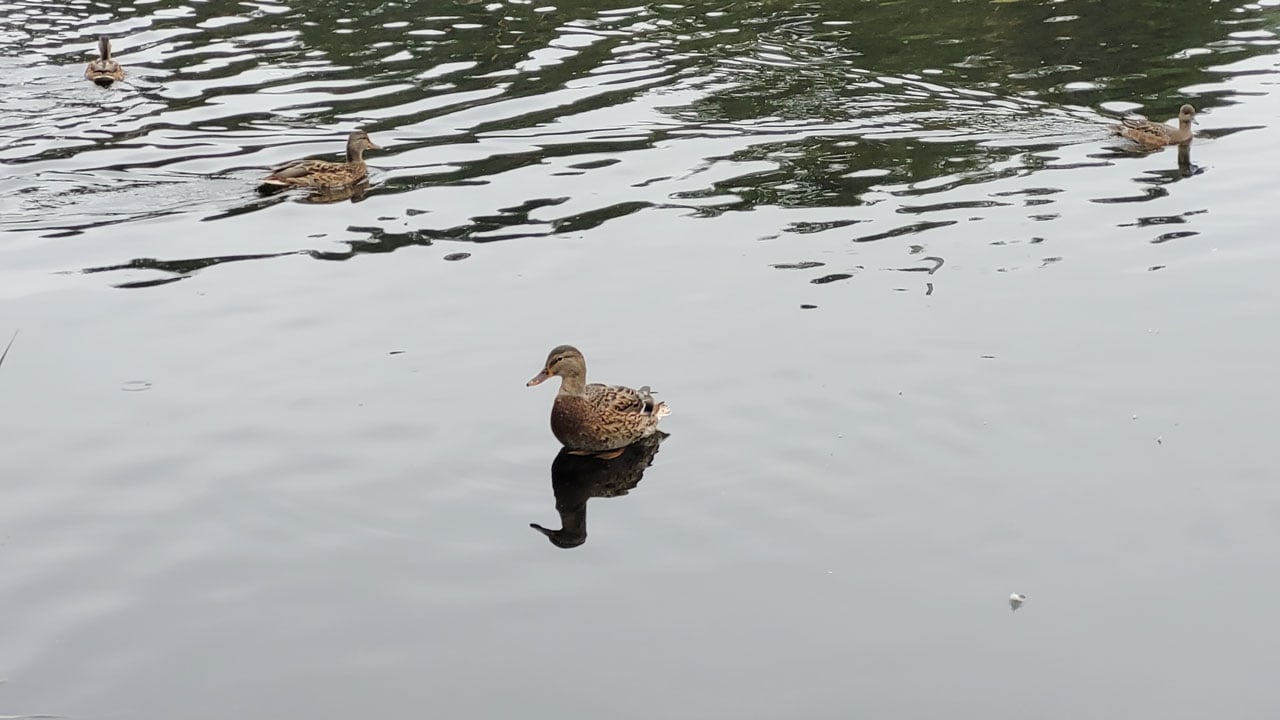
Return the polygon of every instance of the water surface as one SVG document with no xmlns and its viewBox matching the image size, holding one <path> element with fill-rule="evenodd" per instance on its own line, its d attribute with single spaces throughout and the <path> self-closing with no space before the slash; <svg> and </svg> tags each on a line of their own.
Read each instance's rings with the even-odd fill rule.
<svg viewBox="0 0 1280 720">
<path fill-rule="evenodd" d="M 1267 379 L 1278 360 L 1272 186 L 1280 105 L 1277 3 L 1058 2 L 418 3 L 367 0 L 62 2 L 0 0 L 0 342 L 21 331 L 1 369 L 0 714 L 47 713 L 80 718 L 257 718 L 353 716 L 703 718 L 1265 717 L 1278 711 L 1269 671 L 1280 499 L 1266 451 L 1280 394 Z M 579 345 L 595 380 L 653 386 L 674 409 L 657 453 L 617 476 L 560 461 L 546 422 L 553 389 L 523 387 L 554 344 Z M 334 204 L 252 193 L 267 167 L 301 156 L 335 156 L 357 126 L 382 145 L 363 196 Z M 1107 124 L 1128 111 L 1169 119 L 1185 101 L 1201 111 L 1191 151 L 1136 152 L 1106 135 Z M 106 91 L 80 77 L 98 34 L 110 34 L 129 80 Z M 564 550 L 528 524 L 561 529 L 562 509 L 573 527 Z M 1005 601 L 1011 591 L 1029 595 L 1015 615 Z"/>
</svg>

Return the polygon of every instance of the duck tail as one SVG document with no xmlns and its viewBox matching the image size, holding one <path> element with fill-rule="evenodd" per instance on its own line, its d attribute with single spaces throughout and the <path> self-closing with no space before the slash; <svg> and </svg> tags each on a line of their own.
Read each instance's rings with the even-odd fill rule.
<svg viewBox="0 0 1280 720">
<path fill-rule="evenodd" d="M 267 195 L 276 193 L 288 189 L 290 185 L 281 181 L 268 178 L 260 182 L 256 189 L 259 194 Z"/>
<path fill-rule="evenodd" d="M 640 397 L 643 404 L 642 412 L 658 418 L 662 417 L 670 413 L 670 408 L 663 402 L 655 402 L 652 396 L 655 392 L 647 385 L 639 388 L 636 392 Z"/>
</svg>

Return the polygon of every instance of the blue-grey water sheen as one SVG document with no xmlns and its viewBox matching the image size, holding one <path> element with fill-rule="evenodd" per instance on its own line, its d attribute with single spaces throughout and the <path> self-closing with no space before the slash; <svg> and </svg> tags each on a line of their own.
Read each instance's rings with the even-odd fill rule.
<svg viewBox="0 0 1280 720">
<path fill-rule="evenodd" d="M 0 368 L 0 714 L 141 720 L 264 720 L 368 717 L 497 718 L 1261 718 L 1280 714 L 1273 673 L 1280 499 L 1270 447 L 1280 404 L 1275 176 L 1280 159 L 1280 7 L 1275 2 L 881 1 L 614 3 L 152 0 L 0 0 L 0 344 L 19 332 Z M 638 485 L 604 487 L 586 504 L 586 542 L 562 550 L 528 524 L 560 528 L 548 417 L 555 383 L 525 388 L 552 346 L 581 347 L 593 381 L 652 386 L 673 409 L 662 445 Z M 377 142 L 368 190 L 340 202 L 253 193 L 270 166 L 304 156 L 339 157 L 346 134 L 361 127 Z M 1186 101 L 1198 107 L 1198 136 L 1187 151 L 1137 152 L 1107 134 L 1107 124 L 1132 111 L 1163 122 Z M 101 33 L 110 36 L 127 80 L 103 90 L 81 76 Z"/>
</svg>

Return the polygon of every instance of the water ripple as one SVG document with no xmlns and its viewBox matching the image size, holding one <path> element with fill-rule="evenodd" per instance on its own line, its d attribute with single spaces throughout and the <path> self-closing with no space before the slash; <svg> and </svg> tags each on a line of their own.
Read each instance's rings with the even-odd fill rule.
<svg viewBox="0 0 1280 720">
<path fill-rule="evenodd" d="M 382 251 L 444 239 L 483 242 L 585 232 L 630 215 L 675 208 L 706 218 L 759 208 L 865 208 L 846 217 L 789 221 L 778 231 L 799 234 L 864 223 L 859 242 L 934 233 L 966 218 L 945 217 L 966 211 L 1003 212 L 1004 184 L 1049 170 L 1081 171 L 1124 159 L 1122 155 L 1048 159 L 1055 150 L 1104 142 L 1106 121 L 1146 78 L 1109 69 L 1128 66 L 1114 46 L 1073 64 L 1033 64 L 1017 33 L 1052 27 L 1056 43 L 1087 43 L 1095 31 L 1090 14 L 1052 14 L 1048 6 L 1003 7 L 999 30 L 969 2 L 941 9 L 937 33 L 902 33 L 897 8 L 874 5 L 854 19 L 819 1 L 789 5 L 757 0 L 744 12 L 709 6 L 632 6 L 588 11 L 514 3 L 458 3 L 427 14 L 407 3 L 321 2 L 303 11 L 278 2 L 198 3 L 164 0 L 107 11 L 89 4 L 0 1 L 0 71 L 16 79 L 0 103 L 0 198 L 7 209 L 0 227 L 52 237 L 188 215 L 205 222 L 276 211 L 290 202 L 255 198 L 248 188 L 264 168 L 298 157 L 336 155 L 347 130 L 363 126 L 388 149 L 371 157 L 373 187 L 350 199 L 370 207 L 354 224 L 365 239 L 346 243 L 352 252 Z M 1265 53 L 1276 36 L 1255 9 L 1223 8 L 1197 37 L 1164 54 L 1183 86 L 1194 86 L 1221 54 Z M 78 75 L 98 32 L 112 35 L 128 80 L 110 91 L 86 85 Z M 1090 198 L 1096 203 L 1146 202 L 1168 196 L 1159 186 L 1186 176 L 1173 169 L 1146 173 L 1147 186 Z M 893 212 L 929 218 L 917 224 L 891 225 L 871 206 L 894 203 Z M 300 243 L 286 251 L 335 258 L 334 249 Z M 460 199 L 480 186 L 491 203 Z M 1062 221 L 1062 211 L 1031 216 L 1034 222 Z M 973 186 L 993 186 L 988 197 L 964 196 Z M 1095 96 L 1103 113 L 1076 102 Z M 935 202 L 905 202 L 921 195 L 940 196 Z M 1205 84 L 1205 97 L 1230 94 Z M 205 257 L 253 257 L 236 251 Z M 978 46 L 953 41 L 981 36 Z"/>
</svg>

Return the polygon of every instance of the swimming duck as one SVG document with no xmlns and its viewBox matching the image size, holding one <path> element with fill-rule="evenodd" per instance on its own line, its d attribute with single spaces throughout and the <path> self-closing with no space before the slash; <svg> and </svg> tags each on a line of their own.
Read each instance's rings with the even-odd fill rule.
<svg viewBox="0 0 1280 720">
<path fill-rule="evenodd" d="M 356 131 L 349 134 L 346 150 L 346 162 L 342 163 L 310 159 L 299 160 L 273 169 L 272 174 L 265 178 L 257 188 L 260 193 L 270 193 L 290 187 L 304 187 L 327 189 L 350 186 L 364 181 L 367 177 L 367 168 L 362 155 L 365 150 L 382 150 L 380 146 L 373 143 L 365 131 Z"/>
<path fill-rule="evenodd" d="M 84 74 L 86 78 L 100 86 L 107 87 L 116 81 L 124 79 L 124 72 L 120 64 L 111 57 L 110 41 L 105 35 L 98 38 L 99 58 L 90 62 L 87 66 Z"/>
<path fill-rule="evenodd" d="M 1112 133 L 1126 138 L 1136 143 L 1149 147 L 1161 147 L 1173 144 L 1184 144 L 1192 139 L 1191 125 L 1194 121 L 1195 109 L 1191 104 L 1183 104 L 1179 111 L 1177 128 L 1139 118 L 1125 118 L 1121 124 L 1111 126 Z"/>
<path fill-rule="evenodd" d="M 603 459 L 610 459 L 619 456 L 626 446 L 657 431 L 658 420 L 671 412 L 664 402 L 655 403 L 648 385 L 639 389 L 599 384 L 587 384 L 585 359 L 579 350 L 569 345 L 561 345 L 551 350 L 541 372 L 528 381 L 527 386 L 537 385 L 554 376 L 561 376 L 562 384 L 553 404 L 550 423 L 553 434 L 571 452 L 578 454 L 594 454 Z"/>
</svg>

